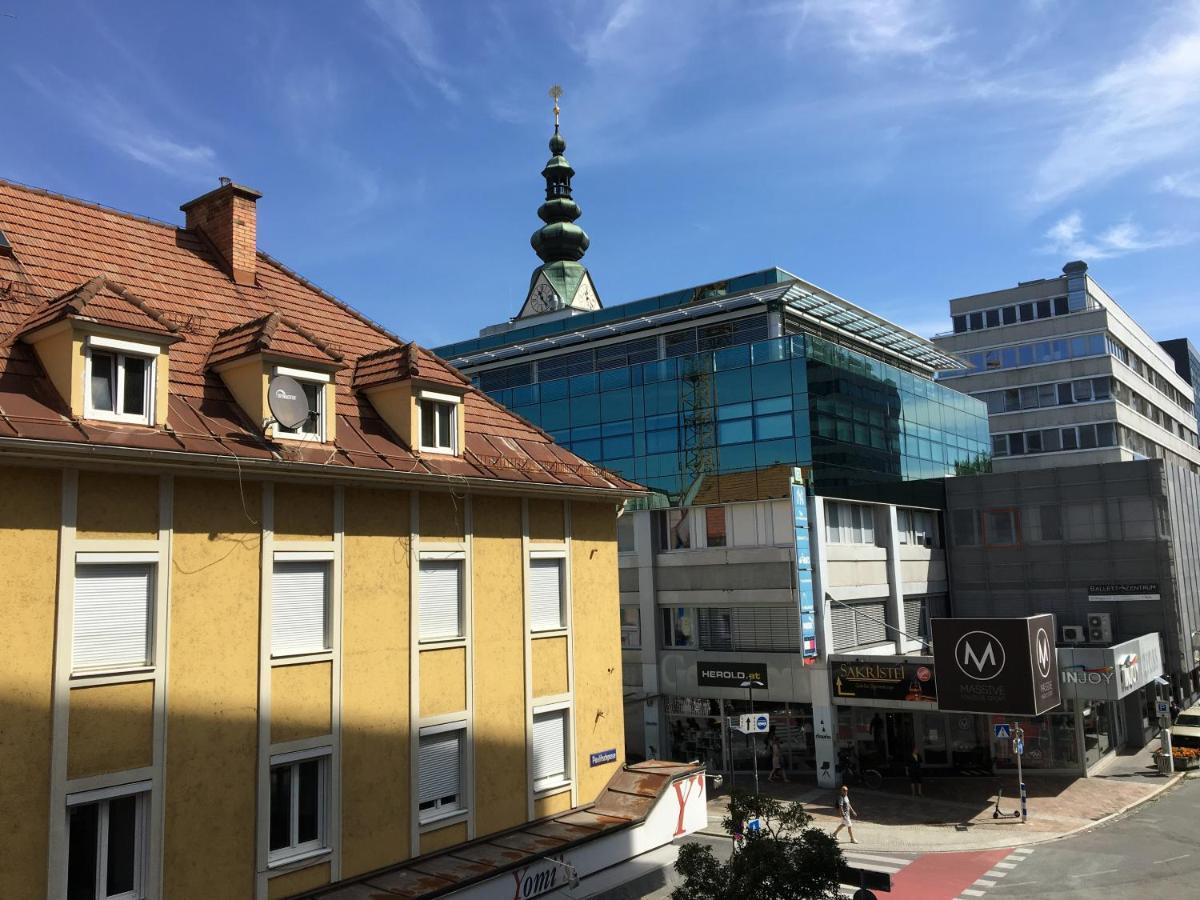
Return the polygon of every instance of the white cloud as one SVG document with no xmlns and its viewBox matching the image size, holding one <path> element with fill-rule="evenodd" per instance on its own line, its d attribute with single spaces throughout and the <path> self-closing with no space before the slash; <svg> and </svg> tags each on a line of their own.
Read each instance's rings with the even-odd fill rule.
<svg viewBox="0 0 1200 900">
<path fill-rule="evenodd" d="M 1037 167 L 1031 199 L 1036 203 L 1049 203 L 1153 161 L 1162 160 L 1191 149 L 1200 138 L 1200 2 L 1192 1 L 1180 12 L 1174 11 L 1153 25 L 1135 51 L 1069 98 L 1057 144 Z"/>
<path fill-rule="evenodd" d="M 1137 225 L 1128 219 L 1110 226 L 1099 234 L 1087 235 L 1082 215 L 1076 211 L 1068 214 L 1053 224 L 1045 233 L 1046 244 L 1041 248 L 1043 252 L 1073 259 L 1097 260 L 1150 250 L 1183 245 L 1195 241 L 1199 235 L 1192 233 L 1168 230 L 1146 233 Z"/>
<path fill-rule="evenodd" d="M 1156 191 L 1171 193 L 1190 199 L 1200 199 L 1200 169 L 1161 176 L 1156 185 Z"/>
<path fill-rule="evenodd" d="M 926 56 L 951 43 L 957 38 L 957 33 L 947 20 L 942 5 L 932 0 L 805 0 L 795 8 L 800 14 L 797 30 L 810 20 L 830 30 L 838 41 L 850 51 L 862 57 L 873 58 L 889 56 Z"/>
<path fill-rule="evenodd" d="M 387 29 L 388 35 L 402 50 L 406 58 L 414 65 L 424 78 L 448 100 L 458 104 L 462 99 L 461 94 L 448 77 L 449 68 L 442 59 L 433 26 L 418 0 L 366 0 L 367 6 Z"/>
<path fill-rule="evenodd" d="M 213 148 L 203 143 L 189 143 L 166 133 L 135 105 L 98 82 L 76 80 L 54 67 L 42 68 L 38 75 L 18 66 L 15 71 L 24 82 L 94 139 L 116 152 L 166 173 L 199 181 L 214 181 L 218 173 L 217 155 Z"/>
</svg>

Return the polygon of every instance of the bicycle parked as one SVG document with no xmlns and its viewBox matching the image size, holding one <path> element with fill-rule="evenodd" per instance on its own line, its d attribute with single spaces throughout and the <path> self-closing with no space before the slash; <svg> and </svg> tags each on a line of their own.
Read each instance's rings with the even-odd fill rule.
<svg viewBox="0 0 1200 900">
<path fill-rule="evenodd" d="M 863 767 L 857 755 L 844 750 L 839 752 L 839 769 L 844 784 L 852 782 L 870 789 L 877 789 L 881 787 L 883 779 L 881 772 L 877 769 L 869 767 Z"/>
</svg>

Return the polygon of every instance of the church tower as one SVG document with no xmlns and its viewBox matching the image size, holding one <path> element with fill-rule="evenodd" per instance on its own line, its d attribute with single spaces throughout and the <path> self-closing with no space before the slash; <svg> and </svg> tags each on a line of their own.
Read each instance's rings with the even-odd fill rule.
<svg viewBox="0 0 1200 900">
<path fill-rule="evenodd" d="M 580 262 L 589 245 L 589 237 L 575 222 L 582 212 L 572 197 L 571 180 L 575 172 L 564 156 L 566 143 L 559 130 L 559 112 L 558 99 L 563 91 L 556 84 L 549 92 L 554 101 L 554 132 L 549 143 L 551 156 L 541 173 L 546 183 L 545 200 L 538 210 L 538 216 L 545 224 L 531 235 L 531 245 L 543 264 L 534 270 L 525 301 L 517 318 L 523 319 L 563 310 L 585 312 L 600 309 L 601 303 L 586 267 Z"/>
</svg>

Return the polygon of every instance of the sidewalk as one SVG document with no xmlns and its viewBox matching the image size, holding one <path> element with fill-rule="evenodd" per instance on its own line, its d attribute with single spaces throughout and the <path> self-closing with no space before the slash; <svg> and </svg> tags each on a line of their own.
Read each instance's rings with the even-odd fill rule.
<svg viewBox="0 0 1200 900">
<path fill-rule="evenodd" d="M 1091 777 L 1026 775 L 1029 820 L 992 818 L 998 785 L 1005 788 L 1000 810 L 1008 813 L 1018 808 L 1016 773 L 989 777 L 925 777 L 923 797 L 912 798 L 907 779 L 886 779 L 880 791 L 851 786 L 851 801 L 860 815 L 855 824 L 856 849 L 925 852 L 991 849 L 1053 840 L 1086 828 L 1149 800 L 1178 782 L 1183 776 L 1160 776 L 1152 769 L 1149 750 L 1111 758 Z M 841 821 L 834 808 L 835 792 L 804 783 L 769 783 L 763 778 L 760 782 L 762 793 L 785 800 L 801 801 L 817 827 L 832 832 Z M 703 833 L 726 836 L 719 823 L 727 813 L 727 798 L 724 794 L 709 801 L 709 826 Z M 839 839 L 849 843 L 844 830 Z"/>
</svg>

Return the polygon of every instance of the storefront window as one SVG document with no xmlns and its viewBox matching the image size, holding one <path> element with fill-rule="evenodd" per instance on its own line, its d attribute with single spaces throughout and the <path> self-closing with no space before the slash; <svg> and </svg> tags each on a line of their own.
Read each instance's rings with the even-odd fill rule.
<svg viewBox="0 0 1200 900">
<path fill-rule="evenodd" d="M 989 728 L 999 723 L 1019 724 L 1024 731 L 1024 743 L 1025 751 L 1021 766 L 1028 769 L 1080 769 L 1074 711 L 1068 700 L 1060 711 L 1035 718 L 1019 718 L 1000 716 L 990 716 Z M 992 751 L 997 769 L 1016 769 L 1016 763 L 1011 739 L 992 739 Z"/>
</svg>

